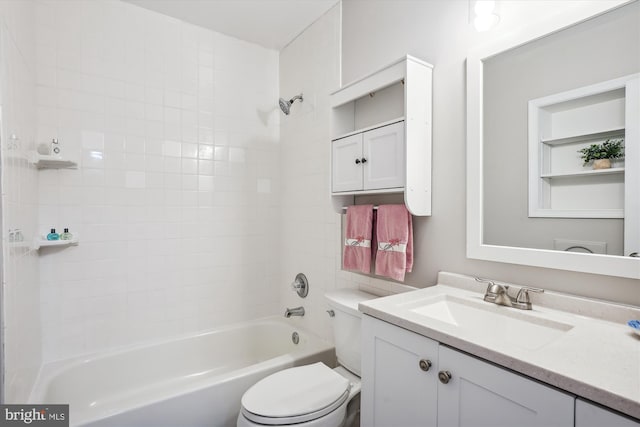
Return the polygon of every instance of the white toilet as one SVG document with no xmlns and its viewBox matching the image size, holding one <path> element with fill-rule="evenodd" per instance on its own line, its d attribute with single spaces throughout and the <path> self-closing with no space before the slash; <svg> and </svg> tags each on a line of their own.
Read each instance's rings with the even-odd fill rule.
<svg viewBox="0 0 640 427">
<path fill-rule="evenodd" d="M 331 369 L 322 363 L 318 363 L 286 369 L 273 374 L 259 381 L 244 393 L 241 402 L 241 409 L 237 422 L 237 427 L 261 426 L 265 425 L 307 427 L 317 426 L 330 427 L 348 426 L 355 419 L 359 419 L 360 367 L 361 353 L 361 315 L 357 307 L 359 302 L 377 297 L 361 291 L 349 289 L 343 289 L 330 292 L 325 295 L 332 311 L 335 315 L 332 319 L 337 359 L 341 366 Z"/>
</svg>

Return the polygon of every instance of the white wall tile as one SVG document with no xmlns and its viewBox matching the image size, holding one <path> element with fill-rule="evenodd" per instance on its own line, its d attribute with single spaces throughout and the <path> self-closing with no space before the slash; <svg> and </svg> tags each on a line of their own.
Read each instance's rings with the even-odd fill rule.
<svg viewBox="0 0 640 427">
<path fill-rule="evenodd" d="M 282 182 L 280 215 L 281 249 L 277 258 L 281 263 L 280 284 L 280 295 L 281 307 L 303 305 L 307 313 L 300 321 L 305 327 L 331 340 L 332 334 L 323 294 L 336 287 L 336 250 L 324 251 L 325 247 L 338 248 L 335 233 L 325 233 L 340 223 L 340 216 L 332 212 L 328 184 L 330 180 L 328 168 L 323 169 L 313 166 L 321 163 L 318 159 L 329 162 L 325 152 L 330 139 L 328 94 L 339 86 L 340 80 L 338 75 L 340 20 L 339 6 L 335 6 L 280 52 L 280 95 L 285 97 L 304 92 L 304 104 L 297 104 L 289 116 L 281 116 L 281 163 L 287 165 L 276 182 Z M 311 292 L 303 302 L 288 286 L 299 272 L 305 273 L 310 282 Z M 326 99 L 313 105 L 305 100 Z M 300 236 L 305 236 L 305 245 L 298 245 Z M 354 287 L 358 285 L 347 283 L 343 285 Z M 234 148 L 229 148 L 229 156 Z M 330 215 L 323 214 L 329 210 Z"/>
<path fill-rule="evenodd" d="M 43 342 L 44 361 L 77 355 L 264 315 L 279 314 L 276 268 L 264 267 L 263 254 L 269 252 L 279 220 L 276 214 L 263 218 L 258 226 L 253 214 L 279 204 L 273 189 L 279 177 L 278 115 L 267 125 L 255 119 L 255 105 L 274 105 L 278 97 L 278 53 L 208 31 L 126 3 L 100 0 L 87 3 L 56 0 L 35 3 L 37 20 L 55 14 L 55 26 L 36 27 L 37 53 L 37 128 L 43 142 L 58 136 L 69 153 L 77 152 L 81 167 L 75 171 L 40 172 L 39 228 L 72 226 L 82 239 L 79 246 L 40 256 L 40 276 L 55 275 L 43 288 L 42 319 L 47 335 Z M 227 110 L 227 99 L 213 93 L 218 87 L 244 88 L 239 109 Z M 221 279 L 213 265 L 239 276 L 232 283 Z M 243 292 L 254 280 L 260 276 L 260 293 Z M 235 64 L 232 73 L 218 73 L 217 63 Z M 243 279 L 241 271 L 265 270 L 255 277 Z M 216 200 L 224 203 L 224 212 L 215 213 Z M 214 111 L 226 111 L 226 119 L 219 121 Z M 213 236 L 229 236 L 219 246 Z M 217 172 L 225 178 L 219 188 Z M 250 66 L 251 74 L 240 72 Z M 262 76 L 259 84 L 250 80 Z"/>
<path fill-rule="evenodd" d="M 2 127 L 2 151 L 0 168 L 2 183 L 2 284 L 3 324 L 4 328 L 3 369 L 4 383 L 3 398 L 6 403 L 21 403 L 26 402 L 42 361 L 43 334 L 40 310 L 40 285 L 37 252 L 10 242 L 8 238 L 10 232 L 19 229 L 27 243 L 39 234 L 37 217 L 39 213 L 54 217 L 59 213 L 54 207 L 38 209 L 38 188 L 40 180 L 35 169 L 24 161 L 29 151 L 36 149 L 36 114 L 55 111 L 56 91 L 51 87 L 37 92 L 34 60 L 36 48 L 34 20 L 35 16 L 34 1 L 12 1 L 0 3 L 0 99 Z M 52 69 L 55 53 L 43 55 L 41 63 L 49 64 L 48 70 Z M 55 114 L 41 129 L 55 129 Z M 37 112 L 33 102 L 38 97 L 46 107 Z M 55 74 L 43 80 L 55 83 Z"/>
</svg>

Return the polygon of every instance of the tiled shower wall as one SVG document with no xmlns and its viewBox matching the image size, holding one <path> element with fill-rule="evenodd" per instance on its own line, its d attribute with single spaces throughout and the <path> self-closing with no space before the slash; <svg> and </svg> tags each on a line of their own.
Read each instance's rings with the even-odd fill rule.
<svg viewBox="0 0 640 427">
<path fill-rule="evenodd" d="M 282 266 L 282 283 L 292 283 L 297 273 L 302 272 L 307 276 L 310 286 L 309 294 L 303 301 L 288 285 L 281 288 L 283 306 L 294 307 L 300 305 L 305 307 L 305 317 L 291 320 L 331 340 L 330 324 L 323 295 L 328 290 L 335 289 L 336 265 L 336 253 L 340 216 L 333 211 L 329 194 L 330 175 L 329 94 L 339 86 L 340 5 L 336 5 L 280 52 L 280 85 L 282 96 L 290 98 L 303 92 L 304 99 L 302 103 L 297 102 L 292 106 L 290 115 L 281 118 L 282 170 Z"/>
<path fill-rule="evenodd" d="M 64 156 L 78 160 L 79 168 L 39 171 L 39 233 L 66 228 L 79 236 L 80 245 L 67 248 L 45 248 L 40 251 L 40 268 L 45 361 L 213 327 L 221 324 L 273 314 L 279 307 L 276 280 L 279 276 L 279 165 L 278 53 L 118 1 L 104 0 L 82 1 L 39 1 L 36 8 L 37 84 L 37 143 L 59 139 Z"/>
<path fill-rule="evenodd" d="M 38 282 L 37 252 L 31 249 L 30 242 L 37 228 L 37 171 L 27 160 L 28 152 L 34 148 L 35 111 L 34 106 L 34 31 L 33 20 L 34 2 L 26 0 L 0 0 L 0 123 L 2 190 L 2 278 L 3 294 L 1 300 L 3 305 L 4 363 L 4 403 L 25 402 L 38 372 L 42 358 L 41 342 L 42 334 L 39 307 L 40 296 Z"/>
<path fill-rule="evenodd" d="M 280 288 L 283 307 L 304 306 L 307 314 L 302 318 L 291 319 L 329 340 L 333 340 L 331 320 L 326 312 L 328 308 L 324 294 L 337 288 L 358 288 L 376 295 L 385 295 L 405 291 L 408 287 L 381 279 L 341 270 L 342 243 L 341 238 L 342 216 L 334 210 L 330 195 L 331 178 L 330 173 L 330 94 L 340 87 L 341 4 L 337 4 L 280 52 L 280 84 L 282 96 L 289 97 L 302 92 L 304 96 L 304 103 L 294 105 L 289 116 L 281 118 L 282 176 L 282 283 L 292 283 L 297 272 L 305 273 L 310 283 L 310 293 L 303 301 L 287 285 Z"/>
</svg>

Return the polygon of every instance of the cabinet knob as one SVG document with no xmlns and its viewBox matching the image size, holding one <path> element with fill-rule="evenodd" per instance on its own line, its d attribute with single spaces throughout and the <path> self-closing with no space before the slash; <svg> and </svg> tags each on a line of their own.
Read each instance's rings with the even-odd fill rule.
<svg viewBox="0 0 640 427">
<path fill-rule="evenodd" d="M 425 359 L 421 359 L 419 362 L 419 365 L 420 369 L 426 372 L 429 371 L 430 367 L 432 366 L 432 362 L 429 360 Z"/>
<path fill-rule="evenodd" d="M 441 383 L 446 384 L 451 380 L 452 376 L 450 372 L 448 371 L 441 371 L 438 373 L 438 377 Z"/>
<path fill-rule="evenodd" d="M 363 164 L 367 162 L 367 159 L 363 157 L 361 160 Z"/>
<path fill-rule="evenodd" d="M 361 160 L 359 159 L 355 159 L 355 164 L 360 164 L 361 162 Z"/>
</svg>

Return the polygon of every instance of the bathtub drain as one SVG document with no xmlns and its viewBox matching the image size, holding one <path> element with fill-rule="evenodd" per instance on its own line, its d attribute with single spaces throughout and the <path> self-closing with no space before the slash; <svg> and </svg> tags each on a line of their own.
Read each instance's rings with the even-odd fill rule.
<svg viewBox="0 0 640 427">
<path fill-rule="evenodd" d="M 293 332 L 291 337 L 294 344 L 298 344 L 299 342 L 299 334 L 297 332 Z"/>
</svg>

